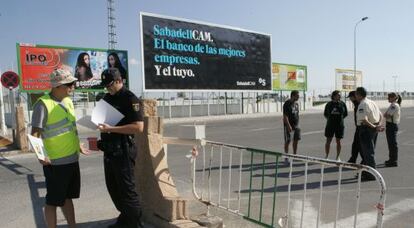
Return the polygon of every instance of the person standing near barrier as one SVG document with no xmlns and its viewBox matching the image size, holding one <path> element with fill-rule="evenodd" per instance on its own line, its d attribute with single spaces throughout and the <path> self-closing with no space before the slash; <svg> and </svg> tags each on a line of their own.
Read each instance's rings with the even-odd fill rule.
<svg viewBox="0 0 414 228">
<path fill-rule="evenodd" d="M 115 206 L 120 213 L 115 224 L 108 227 L 143 227 L 140 220 L 142 212 L 138 194 L 135 188 L 134 168 L 137 151 L 134 140 L 134 135 L 143 132 L 143 112 L 140 100 L 130 91 L 124 87 L 123 80 L 119 70 L 115 68 L 109 68 L 103 72 L 101 76 L 102 84 L 109 92 L 102 98 L 125 116 L 115 127 L 104 123 L 99 124 L 98 127 L 101 133 L 101 138 L 98 142 L 98 148 L 104 152 L 104 168 L 106 185 L 111 198 Z"/>
<path fill-rule="evenodd" d="M 284 149 L 285 153 L 288 154 L 289 150 L 289 145 L 292 140 L 292 133 L 293 135 L 293 140 L 292 144 L 293 150 L 293 154 L 297 154 L 297 148 L 298 142 L 301 138 L 301 134 L 299 126 L 299 104 L 298 106 L 299 92 L 296 90 L 292 90 L 294 91 L 291 91 L 290 99 L 286 101 L 285 102 L 283 106 L 283 112 L 284 134 L 284 142 L 285 140 Z"/>
<path fill-rule="evenodd" d="M 350 163 L 356 163 L 356 161 L 359 153 L 362 159 L 361 164 L 364 164 L 363 158 L 360 147 L 359 136 L 359 129 L 357 126 L 357 114 L 359 103 L 356 99 L 355 91 L 351 91 L 348 95 L 348 97 L 351 101 L 353 103 L 354 109 L 354 117 L 355 131 L 353 141 L 352 143 L 351 156 L 348 161 Z"/>
<path fill-rule="evenodd" d="M 386 121 L 386 134 L 387 142 L 389 150 L 389 159 L 384 163 L 386 167 L 394 167 L 398 166 L 398 149 L 397 140 L 398 126 L 400 122 L 400 117 L 401 111 L 400 107 L 402 99 L 401 96 L 393 92 L 388 94 L 388 101 L 391 103 L 387 110 L 384 114 Z"/>
<path fill-rule="evenodd" d="M 46 204 L 44 210 L 45 218 L 48 228 L 56 227 L 57 220 L 56 215 L 56 208 L 61 207 L 69 227 L 72 228 L 76 226 L 74 207 L 72 199 L 79 198 L 80 192 L 80 172 L 78 160 L 79 158 L 79 152 L 86 154 L 90 153 L 80 145 L 80 141 L 78 137 L 76 126 L 75 109 L 69 95 L 74 89 L 74 84 L 77 79 L 68 71 L 61 69 L 57 69 L 52 72 L 50 76 L 50 80 L 52 88 L 50 93 L 43 95 L 34 105 L 32 117 L 32 128 L 31 135 L 42 139 L 45 148 L 47 152 L 47 159 L 38 161 L 43 165 L 46 187 Z"/>
<path fill-rule="evenodd" d="M 326 142 L 325 145 L 325 152 L 326 154 L 325 159 L 327 159 L 329 155 L 330 149 L 330 145 L 332 141 L 333 136 L 335 135 L 336 141 L 336 149 L 337 151 L 336 160 L 340 160 L 341 144 L 342 137 L 343 139 L 345 126 L 344 125 L 344 118 L 346 118 L 348 114 L 347 109 L 345 103 L 341 101 L 340 91 L 336 90 L 331 93 L 331 101 L 326 104 L 324 112 L 324 115 L 327 120 L 325 131 Z"/>
<path fill-rule="evenodd" d="M 381 126 L 382 116 L 381 112 L 376 103 L 371 100 L 366 98 L 367 92 L 364 87 L 358 87 L 356 90 L 356 99 L 360 103 L 358 107 L 357 118 L 357 125 L 359 129 L 359 138 L 360 142 L 361 150 L 365 164 L 375 169 L 376 168 L 375 157 L 375 149 L 378 133 L 384 130 L 383 126 Z M 371 174 L 367 172 L 363 172 L 361 181 L 366 181 L 375 180 L 375 177 Z"/>
</svg>

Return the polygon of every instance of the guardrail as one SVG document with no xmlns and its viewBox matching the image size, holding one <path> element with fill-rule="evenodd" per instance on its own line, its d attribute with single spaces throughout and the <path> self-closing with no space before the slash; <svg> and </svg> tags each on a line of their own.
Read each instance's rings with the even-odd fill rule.
<svg viewBox="0 0 414 228">
<path fill-rule="evenodd" d="M 352 170 L 357 172 L 355 194 L 355 205 L 353 213 L 354 219 L 352 226 L 357 228 L 361 194 L 361 175 L 363 171 L 368 172 L 375 176 L 379 185 L 378 196 L 375 201 L 377 214 L 376 219 L 376 227 L 382 227 L 383 211 L 384 211 L 386 186 L 383 178 L 376 170 L 366 166 L 298 155 L 292 155 L 276 152 L 245 147 L 241 146 L 209 141 L 202 141 L 200 148 L 202 152 L 199 156 L 194 146 L 192 156 L 191 177 L 194 197 L 207 206 L 207 215 L 211 207 L 220 208 L 240 216 L 250 221 L 265 227 L 276 227 L 276 223 L 282 227 L 309 227 L 309 221 L 304 221 L 304 214 L 306 210 L 305 203 L 309 194 L 309 188 L 319 190 L 319 199 L 317 215 L 315 219 L 316 227 L 321 227 L 321 217 L 326 216 L 322 213 L 322 209 L 333 211 L 322 207 L 324 196 L 324 187 L 336 186 L 336 205 L 335 210 L 333 227 L 337 227 L 341 202 L 341 183 L 349 179 L 343 179 L 343 173 Z M 300 212 L 296 211 L 295 214 L 300 214 L 300 218 L 293 218 L 291 205 L 293 196 L 292 191 L 298 192 L 302 191 L 301 207 Z M 336 180 L 325 181 L 326 172 L 331 177 L 331 173 L 337 173 Z M 277 182 L 282 178 L 288 178 L 288 185 L 281 185 Z M 315 179 L 315 173 L 319 180 L 315 182 L 309 183 L 309 178 Z M 350 213 L 348 204 L 346 210 L 342 209 L 341 213 Z M 303 182 L 297 181 L 296 177 L 303 177 Z M 319 166 L 321 168 L 310 169 L 309 166 Z M 288 173 L 282 173 L 283 169 L 289 169 Z M 296 170 L 304 166 L 304 170 Z M 281 193 L 281 197 L 276 197 Z M 352 224 L 347 224 L 348 228 Z M 247 194 L 247 197 L 241 196 Z"/>
</svg>

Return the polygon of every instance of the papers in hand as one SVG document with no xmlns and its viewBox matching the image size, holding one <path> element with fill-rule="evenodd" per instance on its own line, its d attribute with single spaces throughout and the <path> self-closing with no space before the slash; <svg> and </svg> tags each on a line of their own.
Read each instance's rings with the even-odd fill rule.
<svg viewBox="0 0 414 228">
<path fill-rule="evenodd" d="M 125 116 L 112 106 L 102 99 L 96 104 L 96 105 L 94 109 L 92 111 L 91 120 L 94 124 L 98 126 L 100 124 L 105 123 L 111 126 L 114 126 Z"/>
<path fill-rule="evenodd" d="M 39 160 L 41 160 L 45 161 L 46 156 L 47 158 L 47 153 L 44 147 L 42 139 L 40 138 L 35 137 L 29 134 L 28 135 L 28 139 L 30 143 L 32 149 L 36 154 Z"/>
</svg>

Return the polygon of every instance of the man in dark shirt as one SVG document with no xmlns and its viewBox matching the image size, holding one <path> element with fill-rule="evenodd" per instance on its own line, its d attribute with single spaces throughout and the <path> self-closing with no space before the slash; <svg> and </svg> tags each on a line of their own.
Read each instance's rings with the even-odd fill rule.
<svg viewBox="0 0 414 228">
<path fill-rule="evenodd" d="M 361 153 L 359 138 L 359 128 L 357 127 L 355 129 L 351 152 L 351 156 L 349 160 L 347 161 L 350 163 L 356 163 L 357 157 L 358 157 L 358 153 L 360 154 L 361 158 L 363 158 L 362 154 Z M 359 103 L 356 99 L 355 95 L 355 91 L 351 91 L 348 95 L 349 100 L 350 99 L 354 106 L 354 122 L 355 126 L 357 126 L 357 122 L 356 116 L 358 109 Z M 361 163 L 362 164 L 364 164 L 364 162 L 362 159 Z"/>
<path fill-rule="evenodd" d="M 325 151 L 326 155 L 325 158 L 328 158 L 330 149 L 330 145 L 334 135 L 336 139 L 337 148 L 336 146 L 337 152 L 336 160 L 340 160 L 339 156 L 341 151 L 341 140 L 344 135 L 344 118 L 346 118 L 348 113 L 345 103 L 340 100 L 341 96 L 340 91 L 336 90 L 331 93 L 331 101 L 326 104 L 324 112 L 324 115 L 327 120 L 325 131 L 326 142 L 325 147 Z"/>
<path fill-rule="evenodd" d="M 299 92 L 296 90 L 292 90 L 294 91 L 291 91 L 290 99 L 285 102 L 283 106 L 283 111 L 284 133 L 284 137 L 285 141 L 284 148 L 285 153 L 289 153 L 289 145 L 291 141 L 292 137 L 292 132 L 293 134 L 293 141 L 292 145 L 293 149 L 293 154 L 297 154 L 297 148 L 298 142 L 301 138 L 300 130 L 299 125 L 299 106 L 297 102 L 299 98 Z"/>
<path fill-rule="evenodd" d="M 101 76 L 103 86 L 108 90 L 103 99 L 124 115 L 124 118 L 115 126 L 111 126 L 105 123 L 99 124 L 98 128 L 101 132 L 101 138 L 98 143 L 98 147 L 104 152 L 104 167 L 106 184 L 108 191 L 115 206 L 120 213 L 115 224 L 109 227 L 141 227 L 140 217 L 142 213 L 138 195 L 135 189 L 134 167 L 137 150 L 133 139 L 135 134 L 143 132 L 143 114 L 140 100 L 130 91 L 124 87 L 122 77 L 118 69 L 111 68 L 104 71 Z"/>
</svg>

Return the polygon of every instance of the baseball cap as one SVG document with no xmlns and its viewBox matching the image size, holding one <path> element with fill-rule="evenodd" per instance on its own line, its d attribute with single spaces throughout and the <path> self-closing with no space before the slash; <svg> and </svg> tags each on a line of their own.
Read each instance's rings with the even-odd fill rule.
<svg viewBox="0 0 414 228">
<path fill-rule="evenodd" d="M 355 97 L 356 93 L 355 95 L 355 91 L 351 91 L 351 93 L 350 91 L 347 97 L 347 98 L 351 97 Z"/>
<path fill-rule="evenodd" d="M 101 75 L 101 86 L 103 86 L 105 87 L 111 83 L 116 78 L 121 78 L 121 76 L 120 71 L 116 68 L 111 68 L 104 70 Z"/>
<path fill-rule="evenodd" d="M 50 81 L 52 88 L 58 87 L 58 86 L 76 81 L 77 81 L 77 78 L 74 77 L 70 71 L 59 68 L 60 69 L 55 69 L 50 75 Z"/>
</svg>

